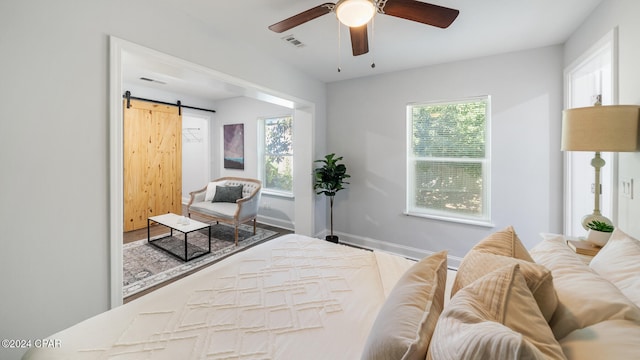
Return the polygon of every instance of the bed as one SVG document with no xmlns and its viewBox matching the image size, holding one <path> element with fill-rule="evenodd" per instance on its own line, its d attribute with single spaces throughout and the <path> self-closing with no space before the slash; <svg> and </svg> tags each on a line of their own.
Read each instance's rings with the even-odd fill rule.
<svg viewBox="0 0 640 360">
<path fill-rule="evenodd" d="M 382 252 L 365 250 L 292 234 L 265 242 L 129 303 L 93 317 L 49 337 L 62 345 L 57 349 L 30 349 L 22 359 L 428 359 L 526 358 L 531 359 L 623 359 L 640 358 L 639 262 L 640 242 L 619 231 L 588 265 L 571 250 L 562 235 L 546 234 L 534 249 L 525 249 L 513 228 L 509 227 L 479 241 L 462 261 L 457 272 L 446 269 L 446 250 L 415 261 Z"/>
<path fill-rule="evenodd" d="M 413 262 L 396 256 L 338 245 L 299 235 L 285 235 L 254 247 L 127 304 L 98 315 L 51 336 L 63 345 L 58 349 L 33 349 L 24 359 L 148 359 L 184 359 L 195 358 L 218 359 L 352 359 L 359 358 L 371 324 L 395 281 Z"/>
</svg>

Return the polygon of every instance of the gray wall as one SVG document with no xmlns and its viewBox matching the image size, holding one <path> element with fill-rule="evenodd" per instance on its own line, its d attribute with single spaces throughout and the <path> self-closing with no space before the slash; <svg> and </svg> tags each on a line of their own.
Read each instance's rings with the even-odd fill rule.
<svg viewBox="0 0 640 360">
<path fill-rule="evenodd" d="M 349 189 L 336 195 L 335 228 L 344 240 L 366 246 L 380 247 L 409 256 L 419 256 L 446 248 L 452 260 L 463 255 L 478 241 L 490 233 L 512 224 L 528 247 L 540 241 L 539 232 L 560 232 L 562 213 L 562 176 L 560 143 L 560 127 L 562 104 L 562 46 L 555 46 L 513 53 L 328 84 L 328 150 L 343 155 L 351 176 Z M 402 215 L 405 209 L 406 165 L 406 105 L 411 102 L 458 99 L 479 95 L 491 95 L 492 181 L 491 191 L 493 227 L 469 225 Z M 353 134 L 358 134 L 358 141 L 353 141 Z"/>
<path fill-rule="evenodd" d="M 40 338 L 108 309 L 109 305 L 109 82 L 109 34 L 216 70 L 285 94 L 292 94 L 317 105 L 315 143 L 324 146 L 326 86 L 276 60 L 264 56 L 253 49 L 226 42 L 224 34 L 211 33 L 208 27 L 182 15 L 179 10 L 150 0 L 130 1 L 30 0 L 32 1 L 0 1 L 0 77 L 2 81 L 0 88 L 0 221 L 3 237 L 0 255 L 0 273 L 4 275 L 0 311 L 0 338 L 21 339 Z M 0 359 L 16 358 L 24 351 L 0 349 Z M 316 223 L 325 224 L 323 213 Z"/>
</svg>

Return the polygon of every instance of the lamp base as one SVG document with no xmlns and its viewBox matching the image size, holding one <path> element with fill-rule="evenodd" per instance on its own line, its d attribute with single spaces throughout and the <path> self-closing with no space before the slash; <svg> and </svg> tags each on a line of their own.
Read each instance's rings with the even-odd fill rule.
<svg viewBox="0 0 640 360">
<path fill-rule="evenodd" d="M 603 222 L 610 225 L 613 225 L 612 221 L 606 217 L 599 214 L 590 214 L 586 215 L 583 217 L 581 222 L 582 226 L 585 230 L 589 230 L 588 224 L 593 221 L 598 221 Z"/>
</svg>

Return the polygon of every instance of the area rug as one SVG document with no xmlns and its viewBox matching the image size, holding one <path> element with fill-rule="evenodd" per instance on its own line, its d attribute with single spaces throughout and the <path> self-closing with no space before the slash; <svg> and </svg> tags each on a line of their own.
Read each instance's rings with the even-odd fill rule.
<svg viewBox="0 0 640 360">
<path fill-rule="evenodd" d="M 238 246 L 235 246 L 234 237 L 234 227 L 224 224 L 213 224 L 211 228 L 211 253 L 186 262 L 180 260 L 168 253 L 149 244 L 146 239 L 136 241 L 123 245 L 123 297 L 125 298 L 147 289 L 170 279 L 221 259 L 227 256 L 273 237 L 278 232 L 260 228 L 256 228 L 256 235 L 253 235 L 253 227 L 248 225 L 239 225 Z M 204 230 L 188 233 L 188 259 L 207 251 L 208 231 Z M 159 240 L 156 243 L 175 252 L 184 256 L 184 241 L 183 234 L 174 231 L 174 236 Z M 157 239 L 165 237 L 168 233 L 152 238 Z"/>
</svg>

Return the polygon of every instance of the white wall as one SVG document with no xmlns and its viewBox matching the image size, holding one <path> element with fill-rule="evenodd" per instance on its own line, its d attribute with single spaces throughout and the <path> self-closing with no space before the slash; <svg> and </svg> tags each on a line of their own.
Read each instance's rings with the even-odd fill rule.
<svg viewBox="0 0 640 360">
<path fill-rule="evenodd" d="M 613 28 L 617 27 L 619 39 L 619 57 L 618 61 L 619 71 L 619 104 L 640 105 L 640 45 L 640 23 L 637 18 L 640 13 L 640 3 L 636 0 L 604 0 L 602 3 L 565 44 L 565 66 L 572 62 Z M 634 179 L 634 199 L 630 199 L 618 194 L 618 226 L 623 230 L 636 238 L 640 238 L 640 183 L 640 153 L 619 153 L 619 170 L 618 175 L 619 181 Z"/>
<path fill-rule="evenodd" d="M 129 1 L 33 0 L 28 2 L 0 1 L 0 77 L 2 81 L 0 88 L 0 221 L 4 239 L 0 256 L 0 273 L 4 275 L 0 313 L 0 338 L 21 339 L 40 338 L 107 309 L 109 305 L 109 105 L 109 34 L 216 70 L 285 94 L 291 94 L 316 104 L 318 111 L 315 120 L 319 136 L 315 141 L 324 147 L 325 85 L 251 48 L 226 42 L 225 34 L 211 33 L 208 27 L 182 15 L 179 9 L 151 0 Z M 0 349 L 0 357 L 4 359 L 16 358 L 24 351 Z"/>
<path fill-rule="evenodd" d="M 190 192 L 203 188 L 211 179 L 210 162 L 211 164 L 210 133 L 210 127 L 213 123 L 212 114 L 206 114 L 202 112 L 197 113 L 183 110 L 183 119 L 182 126 L 183 130 L 182 149 L 182 195 L 183 203 L 187 203 L 190 198 Z"/>
<path fill-rule="evenodd" d="M 244 97 L 238 97 L 217 102 L 216 125 L 216 131 L 214 131 L 214 152 L 219 160 L 217 171 L 222 176 L 234 176 L 258 178 L 257 148 L 258 140 L 257 122 L 259 117 L 293 115 L 295 110 L 269 103 Z M 262 194 L 258 221 L 265 223 L 293 230 L 295 218 L 294 199 Z M 223 140 L 222 127 L 226 124 L 240 124 L 244 124 L 245 170 L 229 169 L 224 169 L 222 160 L 223 148 Z"/>
<path fill-rule="evenodd" d="M 555 46 L 519 52 L 328 84 L 328 152 L 335 152 L 343 157 L 351 176 L 348 190 L 338 193 L 335 208 L 335 229 L 345 241 L 383 248 L 412 257 L 449 248 L 450 257 L 461 257 L 478 241 L 490 233 L 512 224 L 528 247 L 540 241 L 539 232 L 560 232 L 562 219 L 560 129 L 562 102 L 562 46 Z M 403 215 L 405 200 L 406 104 L 412 102 L 458 99 L 478 95 L 491 95 L 492 117 L 491 121 L 492 155 L 492 220 L 495 226 L 490 228 L 407 216 Z M 360 134 L 358 141 L 353 141 L 353 134 Z"/>
</svg>

